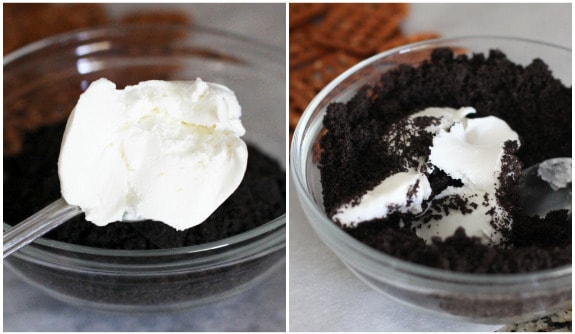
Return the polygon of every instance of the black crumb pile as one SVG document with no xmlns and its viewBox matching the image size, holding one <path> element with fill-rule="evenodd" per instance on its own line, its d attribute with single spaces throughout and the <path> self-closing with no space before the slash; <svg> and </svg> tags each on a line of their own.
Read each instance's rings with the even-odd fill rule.
<svg viewBox="0 0 575 334">
<path fill-rule="evenodd" d="M 160 222 L 151 220 L 131 223 L 114 222 L 103 227 L 99 227 L 85 220 L 82 214 L 52 231 L 46 237 L 52 239 L 80 245 L 111 249 L 124 249 L 135 250 L 173 248 L 200 244 L 217 240 L 244 232 L 269 221 L 285 213 L 286 207 L 285 173 L 278 163 L 251 145 L 248 145 L 248 162 L 246 174 L 238 189 L 203 223 L 183 231 L 177 231 L 171 227 Z M 16 156 L 4 156 L 4 223 L 16 224 L 61 196 L 57 171 L 57 161 L 65 123 L 41 128 L 27 135 L 21 152 Z"/>
<path fill-rule="evenodd" d="M 404 149 L 405 156 L 400 159 L 390 153 L 390 138 L 384 138 L 392 125 L 402 121 L 406 116 L 429 107 L 474 107 L 477 112 L 473 117 L 495 116 L 505 120 L 514 131 L 518 133 L 521 145 L 518 149 L 507 144 L 505 149 L 511 152 L 516 151 L 518 162 L 503 161 L 507 168 L 525 167 L 552 157 L 571 157 L 571 90 L 555 79 L 545 63 L 536 58 L 527 66 L 515 65 L 499 50 L 491 50 L 488 55 L 479 54 L 455 56 L 450 49 L 436 49 L 426 62 L 417 67 L 403 65 L 382 75 L 379 83 L 364 87 L 347 103 L 334 103 L 328 106 L 324 122 L 326 131 L 320 142 L 322 151 L 319 164 L 326 213 L 331 216 L 340 205 L 357 199 L 384 179 L 393 174 L 411 158 L 419 156 L 429 149 L 430 138 L 423 136 Z M 571 263 L 571 227 L 566 210 L 553 212 L 543 219 L 525 216 L 518 206 L 518 196 L 514 182 L 503 182 L 501 191 L 508 197 L 500 198 L 514 219 L 511 229 L 505 232 L 507 247 L 490 247 L 481 243 L 478 238 L 468 237 L 463 228 L 459 228 L 454 235 L 443 240 L 435 238 L 432 244 L 427 244 L 408 228 L 400 228 L 400 221 L 409 220 L 409 216 L 394 213 L 383 219 L 377 219 L 344 229 L 355 238 L 381 251 L 405 260 L 433 267 L 455 271 L 482 273 L 515 273 L 541 270 Z M 439 192 L 449 185 L 457 186 L 457 182 L 439 171 L 430 177 L 432 192 Z"/>
</svg>

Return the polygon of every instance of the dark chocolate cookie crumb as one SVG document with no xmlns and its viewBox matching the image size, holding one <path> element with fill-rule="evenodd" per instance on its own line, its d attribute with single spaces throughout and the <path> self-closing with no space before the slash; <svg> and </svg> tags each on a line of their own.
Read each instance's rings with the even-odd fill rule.
<svg viewBox="0 0 575 334">
<path fill-rule="evenodd" d="M 171 227 L 160 222 L 150 220 L 131 223 L 114 222 L 103 227 L 99 227 L 85 220 L 83 215 L 76 217 L 49 233 L 47 237 L 55 240 L 87 246 L 111 249 L 150 249 L 173 248 L 200 244 L 217 240 L 241 233 L 267 222 L 286 212 L 285 199 L 285 173 L 279 165 L 252 145 L 248 145 L 248 165 L 244 179 L 238 188 L 204 223 L 183 231 L 177 231 Z M 4 157 L 4 222 L 11 224 L 18 223 L 43 207 L 60 197 L 59 180 L 56 167 L 65 123 L 41 128 L 27 136 L 20 154 L 16 156 Z"/>
<path fill-rule="evenodd" d="M 405 161 L 387 153 L 389 144 L 383 139 L 389 129 L 408 115 L 430 107 L 474 107 L 477 112 L 473 117 L 496 116 L 506 121 L 512 129 L 518 133 L 521 143 L 520 149 L 507 142 L 504 150 L 516 153 L 519 161 L 503 161 L 503 170 L 515 172 L 515 177 L 504 179 L 497 200 L 511 213 L 513 222 L 510 230 L 504 232 L 507 242 L 505 247 L 497 248 L 484 245 L 476 238 L 467 236 L 463 228 L 444 240 L 437 238 L 429 245 L 417 236 L 407 223 L 405 228 L 400 228 L 399 219 L 409 222 L 410 215 L 393 214 L 385 219 L 377 219 L 360 224 L 356 227 L 341 227 L 355 238 L 385 253 L 416 263 L 455 271 L 485 273 L 511 273 L 536 271 L 571 264 L 571 227 L 565 211 L 554 212 L 543 219 L 525 216 L 518 207 L 518 195 L 514 188 L 520 174 L 519 165 L 528 166 L 553 157 L 571 157 L 571 90 L 554 78 L 547 66 L 538 58 L 526 67 L 510 62 L 502 52 L 493 49 L 487 56 L 480 54 L 455 56 L 450 49 L 438 49 L 433 52 L 430 60 L 417 67 L 403 65 L 382 75 L 380 82 L 361 89 L 348 103 L 334 103 L 328 106 L 324 121 L 325 133 L 320 142 L 322 153 L 319 164 L 326 213 L 331 216 L 340 205 L 355 200 L 389 176 L 395 173 Z M 437 193 L 449 185 L 456 186 L 458 182 L 438 172 L 429 176 L 433 193 Z M 424 138 L 410 147 L 411 153 L 428 149 Z M 465 211 L 466 203 L 447 203 Z"/>
</svg>

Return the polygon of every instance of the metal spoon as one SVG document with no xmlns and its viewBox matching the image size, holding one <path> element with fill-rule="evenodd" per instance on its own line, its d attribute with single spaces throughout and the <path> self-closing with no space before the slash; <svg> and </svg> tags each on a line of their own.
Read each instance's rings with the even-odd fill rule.
<svg viewBox="0 0 575 334">
<path fill-rule="evenodd" d="M 549 159 L 525 169 L 522 173 L 522 179 L 518 185 L 520 193 L 522 208 L 527 215 L 536 215 L 543 217 L 549 212 L 554 210 L 567 209 L 571 213 L 572 199 L 572 158 L 554 158 Z"/>
<path fill-rule="evenodd" d="M 68 204 L 62 197 L 42 209 L 33 215 L 13 227 L 4 233 L 3 242 L 3 257 L 5 258 L 21 248 L 72 218 L 82 213 L 81 207 Z M 133 221 L 124 218 L 123 221 Z"/>
<path fill-rule="evenodd" d="M 536 215 L 543 217 L 549 212 L 554 210 L 563 209 L 569 210 L 569 218 L 571 218 L 571 213 L 572 201 L 571 197 L 572 187 L 572 158 L 552 158 L 523 170 L 522 175 L 522 179 L 518 185 L 520 193 L 522 207 L 525 213 L 529 215 Z M 507 332 L 521 328 L 533 328 L 534 324 L 540 323 L 541 319 L 537 319 L 535 320 L 518 324 L 509 324 L 504 326 L 497 330 L 497 332 Z M 569 312 L 569 328 L 570 326 L 570 308 L 569 311 L 562 311 L 554 314 L 555 317 L 565 318 Z M 567 328 L 567 322 L 559 322 L 557 326 L 562 326 L 564 323 Z M 542 323 L 549 323 L 545 319 Z M 553 317 L 548 316 L 542 319 Z"/>
<path fill-rule="evenodd" d="M 3 242 L 3 254 L 4 258 L 38 238 L 70 219 L 82 213 L 82 210 L 77 206 L 69 205 L 62 197 L 28 218 L 13 227 L 7 232 L 4 233 Z"/>
</svg>

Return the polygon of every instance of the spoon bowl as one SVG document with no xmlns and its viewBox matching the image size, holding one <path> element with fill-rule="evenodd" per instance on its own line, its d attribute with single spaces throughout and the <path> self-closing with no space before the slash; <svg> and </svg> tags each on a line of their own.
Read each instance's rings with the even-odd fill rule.
<svg viewBox="0 0 575 334">
<path fill-rule="evenodd" d="M 74 217 L 82 213 L 81 208 L 77 206 L 68 204 L 63 198 L 59 198 L 33 215 L 16 225 L 5 233 L 3 239 L 3 258 L 5 258 L 21 248 L 25 246 Z M 131 220 L 122 219 L 126 222 Z"/>
<path fill-rule="evenodd" d="M 70 205 L 62 198 L 60 198 L 28 218 L 16 225 L 5 233 L 3 239 L 3 259 L 40 237 L 72 218 L 82 213 L 81 209 L 77 206 Z"/>
<path fill-rule="evenodd" d="M 571 213 L 571 208 L 572 192 L 571 188 L 572 170 L 572 163 L 571 158 L 552 158 L 532 166 L 522 171 L 522 179 L 518 185 L 521 201 L 522 208 L 527 215 L 532 216 L 536 215 L 543 217 L 548 213 L 555 210 L 567 209 Z"/>
</svg>

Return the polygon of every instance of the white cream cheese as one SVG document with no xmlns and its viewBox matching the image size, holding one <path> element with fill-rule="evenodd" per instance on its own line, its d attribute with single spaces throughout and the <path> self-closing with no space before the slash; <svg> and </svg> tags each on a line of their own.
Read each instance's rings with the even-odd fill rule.
<svg viewBox="0 0 575 334">
<path fill-rule="evenodd" d="M 404 213 L 418 213 L 422 211 L 421 205 L 423 201 L 428 199 L 431 192 L 431 188 L 425 175 L 414 171 L 397 173 L 391 176 L 382 181 L 378 186 L 364 194 L 359 201 L 359 206 L 349 202 L 339 208 L 333 218 L 338 221 L 350 226 L 354 226 L 359 222 L 385 217 L 392 212 L 397 211 Z"/>
<path fill-rule="evenodd" d="M 200 224 L 232 194 L 241 182 L 247 165 L 247 146 L 240 137 L 246 132 L 240 121 L 241 108 L 233 92 L 224 86 L 199 80 L 188 82 L 145 81 L 118 91 L 115 84 L 103 78 L 92 83 L 81 96 L 68 121 L 63 140 L 58 164 L 62 195 L 68 203 L 79 206 L 86 213 L 86 219 L 100 226 L 119 220 L 155 219 L 181 230 Z"/>
<path fill-rule="evenodd" d="M 519 142 L 518 135 L 502 120 L 492 116 L 480 118 L 467 118 L 466 116 L 475 112 L 474 108 L 466 107 L 461 109 L 443 108 L 429 108 L 411 115 L 406 122 L 391 127 L 391 133 L 386 134 L 386 138 L 402 138 L 403 148 L 392 143 L 390 150 L 401 156 L 405 147 L 409 147 L 410 139 L 425 131 L 433 134 L 433 143 L 428 157 L 402 157 L 405 161 L 405 171 L 390 176 L 373 189 L 364 194 L 359 200 L 343 204 L 332 218 L 345 226 L 354 226 L 362 222 L 378 218 L 384 218 L 392 212 L 411 213 L 420 218 L 411 224 L 419 236 L 430 243 L 433 236 L 444 238 L 452 235 L 458 227 L 463 226 L 467 234 L 480 237 L 487 244 L 499 244 L 502 239 L 501 232 L 493 226 L 508 223 L 505 213 L 497 204 L 496 193 L 499 182 L 504 143 L 509 140 Z M 437 167 L 453 179 L 461 180 L 463 187 L 450 186 L 431 198 L 431 189 L 428 177 Z M 464 199 L 468 210 L 464 213 L 456 209 L 450 209 L 448 213 L 433 209 L 433 203 L 442 203 L 456 198 Z M 414 126 L 418 117 L 432 117 L 433 121 L 423 128 Z M 442 219 L 428 219 L 433 215 L 441 215 Z M 410 166 L 410 162 L 416 161 L 418 166 Z M 413 191 L 416 180 L 418 187 L 417 192 Z M 424 206 L 425 201 L 431 202 Z"/>
</svg>

